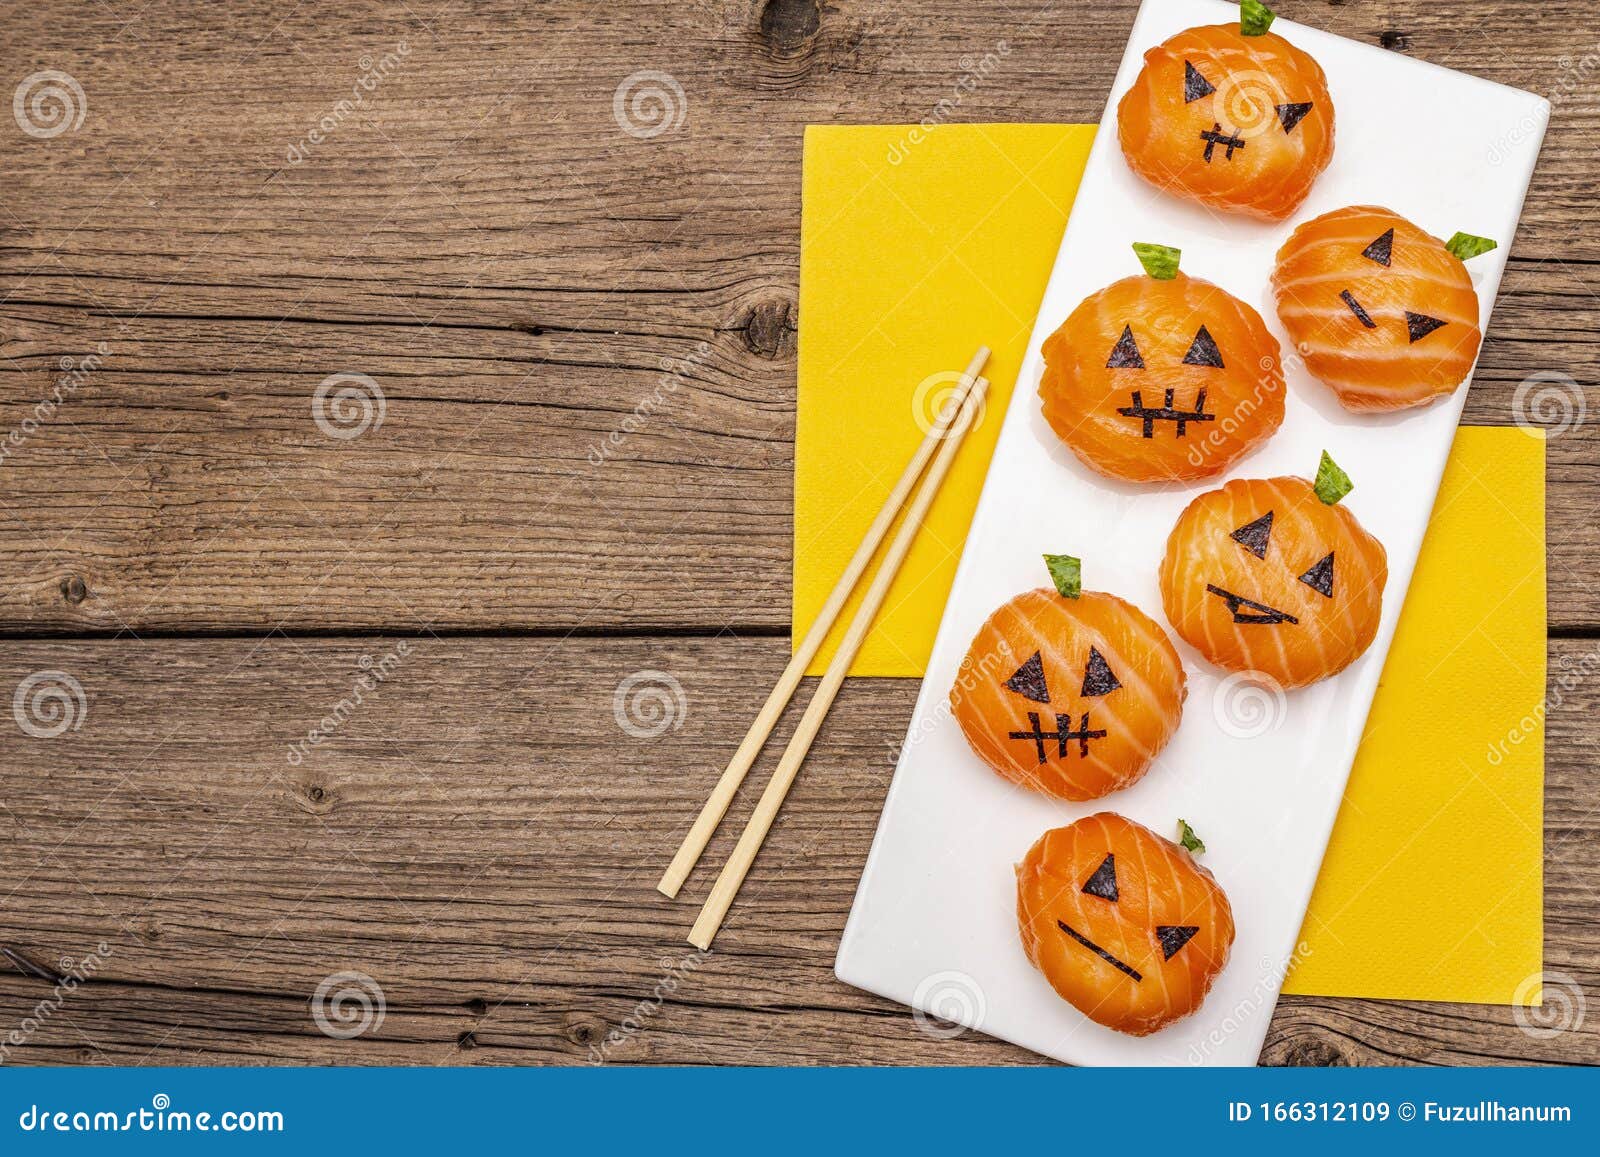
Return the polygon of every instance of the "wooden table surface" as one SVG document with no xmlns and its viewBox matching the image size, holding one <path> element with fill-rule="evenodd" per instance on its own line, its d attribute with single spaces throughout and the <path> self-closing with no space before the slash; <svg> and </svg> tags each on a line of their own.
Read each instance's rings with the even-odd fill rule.
<svg viewBox="0 0 1600 1157">
<path fill-rule="evenodd" d="M 1136 4 L 932 0 L 448 1 L 195 5 L 170 0 L 10 1 L 0 78 L 22 94 L 0 140 L 0 541 L 0 688 L 64 689 L 68 718 L 0 728 L 0 945 L 37 965 L 95 973 L 59 1000 L 48 981 L 0 970 L 0 1060 L 12 1063 L 585 1063 L 1033 1063 L 1037 1058 L 974 1032 L 939 1040 L 899 1007 L 838 984 L 831 963 L 891 770 L 877 720 L 908 718 L 916 683 L 875 679 L 847 686 L 722 938 L 703 960 L 682 941 L 696 907 L 659 898 L 653 882 L 788 653 L 801 131 L 809 122 L 917 122 L 952 95 L 968 60 L 1007 44 L 1003 71 L 961 99 L 959 121 L 1092 121 L 1099 116 Z M 1519 383 L 1541 370 L 1588 384 L 1597 371 L 1600 10 L 1586 0 L 1513 5 L 1487 0 L 1285 0 L 1283 14 L 1371 44 L 1546 94 L 1555 109 L 1465 419 L 1509 424 Z M 1548 1036 L 1521 1030 L 1508 1008 L 1285 997 L 1264 1054 L 1273 1063 L 1600 1062 L 1600 1015 Z M 1600 734 L 1600 688 L 1582 680 L 1550 703 L 1546 823 L 1546 965 L 1595 993 L 1600 851 L 1592 767 Z M 1600 643 L 1598 425 L 1580 421 L 1549 443 L 1549 655 L 1580 668 Z M 639 671 L 667 672 L 683 690 L 673 726 L 654 738 L 624 734 L 612 710 L 619 685 Z M 352 971 L 382 988 L 384 1017 L 357 1037 L 313 1017 L 319 985 Z M 669 74 L 672 114 L 656 136 L 625 133 L 615 103 L 645 69 Z M 332 374 L 335 388 L 382 393 L 382 414 L 338 402 L 313 421 L 313 395 Z M 629 420 L 658 391 L 664 359 L 686 359 L 679 386 L 647 422 Z M 638 429 L 598 464 L 590 450 L 627 421 Z M 74 105 L 55 121 L 43 86 Z"/>
</svg>

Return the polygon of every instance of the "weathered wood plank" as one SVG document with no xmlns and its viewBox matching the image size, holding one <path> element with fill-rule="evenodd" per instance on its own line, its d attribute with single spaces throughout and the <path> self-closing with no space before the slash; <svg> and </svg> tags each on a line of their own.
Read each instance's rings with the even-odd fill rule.
<svg viewBox="0 0 1600 1157">
<path fill-rule="evenodd" d="M 957 93 L 959 121 L 1094 119 L 1135 8 L 1126 0 L 1082 14 L 1041 0 L 1000 6 L 890 2 L 841 9 L 801 0 L 636 5 L 602 14 L 566 0 L 531 7 L 498 1 L 289 11 L 265 4 L 231 5 L 226 25 L 159 1 L 122 25 L 104 6 L 77 2 L 19 13 L 10 74 L 50 67 L 81 82 L 89 112 L 81 128 L 46 140 L 5 133 L 0 150 L 10 190 L 0 228 L 0 428 L 17 430 L 62 377 L 61 360 L 108 350 L 55 415 L 0 465 L 0 631 L 364 630 L 783 629 L 787 621 L 801 132 L 808 121 L 917 121 Z M 1598 181 L 1590 160 L 1600 124 L 1591 68 L 1600 15 L 1579 0 L 1544 5 L 1539 22 L 1486 3 L 1397 17 L 1390 6 L 1364 0 L 1291 13 L 1337 32 L 1552 95 L 1557 110 L 1468 412 L 1469 422 L 1510 422 L 1516 387 L 1536 370 L 1595 380 L 1600 303 L 1589 284 L 1600 250 L 1586 227 Z M 1584 578 L 1597 542 L 1594 429 L 1587 424 L 1552 447 L 1551 620 L 1564 629 L 1600 626 L 1600 595 Z M 317 384 L 338 372 L 367 374 L 386 393 L 384 424 L 349 442 L 325 435 L 310 419 Z M 668 72 L 683 91 L 681 125 L 645 140 L 624 132 L 613 109 L 617 87 L 642 68 Z M 1006 42 L 998 67 L 969 93 L 955 87 L 965 68 Z M 219 90 L 218 59 L 234 60 Z"/>
<path fill-rule="evenodd" d="M 678 904 L 657 896 L 653 882 L 715 777 L 730 740 L 785 661 L 781 640 L 465 640 L 316 639 L 15 642 L 0 658 L 0 689 L 42 669 L 73 673 L 86 692 L 80 727 L 49 739 L 0 726 L 0 833 L 9 869 L 0 908 L 0 943 L 52 967 L 109 948 L 92 982 L 68 996 L 10 1061 L 568 1063 L 590 1060 L 689 1063 L 1011 1063 L 1033 1058 L 975 1033 L 946 1042 L 922 1032 L 906 1011 L 837 983 L 830 968 L 892 766 L 881 721 L 907 718 L 917 688 L 911 681 L 859 680 L 845 689 L 713 955 L 700 958 L 683 941 L 709 874 L 698 874 Z M 1510 1009 L 1286 998 L 1274 1023 L 1265 1057 L 1274 1063 L 1600 1062 L 1600 1024 L 1542 1039 L 1519 1030 Z M 1581 678 L 1551 710 L 1547 801 L 1546 966 L 1600 992 L 1591 932 L 1600 910 L 1590 765 L 1599 689 Z M 311 997 L 327 976 L 352 969 L 375 977 L 388 1002 L 384 1024 L 349 1042 L 324 1036 L 310 1017 Z M 0 969 L 0 1045 L 52 990 Z M 657 717 L 636 699 L 634 730 L 665 726 L 656 737 L 628 735 L 614 713 L 617 687 L 642 670 L 669 714 Z M 1579 671 L 1593 641 L 1556 640 L 1551 659 Z M 343 719 L 295 765 L 287 753 L 328 715 Z M 352 692 L 362 671 L 385 675 L 375 691 Z M 712 847 L 712 865 L 732 846 L 726 830 Z"/>
</svg>

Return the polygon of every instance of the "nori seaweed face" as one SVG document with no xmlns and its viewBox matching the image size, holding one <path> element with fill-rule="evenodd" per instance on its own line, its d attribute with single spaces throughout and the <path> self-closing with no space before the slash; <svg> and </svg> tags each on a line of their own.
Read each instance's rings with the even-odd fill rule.
<svg viewBox="0 0 1600 1157">
<path fill-rule="evenodd" d="M 1340 297 L 1364 327 L 1369 329 L 1376 328 L 1376 323 L 1357 301 L 1348 289 L 1340 292 Z"/>
<path fill-rule="evenodd" d="M 1405 314 L 1410 342 L 1414 343 L 1430 334 L 1445 325 L 1445 321 L 1426 315 L 1406 311 Z"/>
<path fill-rule="evenodd" d="M 1125 325 L 1121 335 L 1110 354 L 1105 368 L 1112 369 L 1122 368 L 1143 370 L 1145 365 L 1131 330 L 1131 325 Z"/>
<path fill-rule="evenodd" d="M 1050 699 L 1048 687 L 1042 665 L 1041 652 L 1035 651 L 1025 663 L 1006 681 L 1005 686 L 1010 690 L 1032 701 L 1048 705 Z"/>
<path fill-rule="evenodd" d="M 1085 894 L 1098 897 L 1113 903 L 1118 902 L 1119 894 L 1115 869 L 1114 854 L 1108 853 L 1097 869 L 1083 885 L 1081 891 Z"/>
<path fill-rule="evenodd" d="M 1370 243 L 1360 252 L 1362 256 L 1376 263 L 1386 267 L 1390 266 L 1392 258 L 1392 249 L 1395 230 L 1391 227 Z"/>
<path fill-rule="evenodd" d="M 1216 88 L 1186 59 L 1185 64 L 1184 97 L 1185 103 L 1191 103 L 1196 100 L 1213 93 Z"/>
<path fill-rule="evenodd" d="M 1091 646 L 1080 694 L 1085 697 L 1106 695 L 1122 686 L 1097 648 Z"/>
<path fill-rule="evenodd" d="M 1164 959 L 1169 960 L 1189 942 L 1199 931 L 1198 926 L 1158 926 L 1155 931 L 1164 955 Z"/>
<path fill-rule="evenodd" d="M 1183 360 L 1183 364 L 1219 368 L 1225 368 L 1219 349 L 1204 325 L 1200 325 L 1193 341 Z"/>
<path fill-rule="evenodd" d="M 1292 133 L 1297 126 L 1313 108 L 1313 102 L 1308 101 L 1276 105 L 1275 109 L 1283 129 L 1286 134 Z"/>
<path fill-rule="evenodd" d="M 1303 574 L 1297 577 L 1299 581 L 1309 586 L 1325 597 L 1332 598 L 1334 585 L 1334 552 L 1330 552 Z"/>
<path fill-rule="evenodd" d="M 1230 537 L 1259 559 L 1264 559 L 1269 545 L 1274 512 L 1270 511 L 1231 532 Z"/>
</svg>

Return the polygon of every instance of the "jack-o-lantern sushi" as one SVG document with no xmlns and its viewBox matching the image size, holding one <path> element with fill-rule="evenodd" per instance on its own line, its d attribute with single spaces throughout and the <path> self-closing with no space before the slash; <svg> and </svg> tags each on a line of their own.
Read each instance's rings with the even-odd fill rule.
<svg viewBox="0 0 1600 1157">
<path fill-rule="evenodd" d="M 1496 247 L 1494 241 L 1460 232 L 1443 242 L 1392 211 L 1374 206 L 1352 206 L 1324 214 L 1299 226 L 1279 251 L 1272 280 L 1279 317 L 1311 375 L 1329 387 L 1345 407 L 1354 411 L 1386 411 L 1419 405 L 1455 391 L 1472 369 L 1481 341 L 1478 298 L 1463 261 Z"/>
<path fill-rule="evenodd" d="M 1238 23 L 1190 28 L 1147 52 L 1143 69 L 1118 106 L 1118 138 L 1132 170 L 1157 188 L 1185 196 L 1214 208 L 1269 220 L 1283 220 L 1300 205 L 1331 159 L 1334 143 L 1334 111 L 1322 69 L 1307 53 L 1268 30 L 1274 14 L 1255 0 L 1244 0 Z"/>
<path fill-rule="evenodd" d="M 1189 849 L 1205 850 L 1181 820 L 1182 847 L 1115 813 L 1101 812 L 1040 837 L 1017 868 L 1019 925 L 1026 955 L 1060 995 L 1090 1019 L 1115 1030 L 1137 1036 L 1148 1035 L 1197 1010 L 1228 960 L 1235 931 L 1230 902 L 1209 871 L 1195 861 Z"/>
<path fill-rule="evenodd" d="M 950 693 L 950 708 L 974 752 L 1005 779 L 1058 798 L 1077 801 L 1099 798 L 1140 778 L 1177 729 L 1186 692 L 1186 678 L 1176 649 L 1161 627 L 1135 606 L 1111 594 L 1082 591 L 1078 559 L 1048 554 L 1045 558 L 1055 585 L 1018 595 L 996 610 L 977 632 Z"/>
<path fill-rule="evenodd" d="M 1039 387 L 1045 419 L 1057 435 L 1089 467 L 1109 477 L 1136 482 L 1186 481 L 1220 474 L 1276 432 L 1283 420 L 1285 388 L 1278 343 L 1255 310 L 1216 285 L 1181 273 L 1177 249 L 1140 243 L 1133 245 L 1147 273 L 1119 280 L 1082 301 L 1041 347 L 1046 366 Z"/>
<path fill-rule="evenodd" d="M 1386 551 L 1339 502 L 1352 488 L 1349 478 L 1324 452 L 1314 483 L 1295 477 L 1234 480 L 1193 500 L 1180 516 L 1168 540 L 1159 578 L 1166 616 L 1181 637 L 1219 668 L 1266 676 L 1285 689 L 1308 685 L 1341 671 L 1365 652 L 1377 633 L 1387 575 Z"/>
</svg>

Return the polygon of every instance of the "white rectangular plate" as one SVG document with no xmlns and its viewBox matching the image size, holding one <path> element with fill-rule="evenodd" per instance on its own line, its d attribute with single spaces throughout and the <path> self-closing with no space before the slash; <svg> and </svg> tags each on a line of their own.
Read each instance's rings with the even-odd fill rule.
<svg viewBox="0 0 1600 1157">
<path fill-rule="evenodd" d="M 1497 238 L 1500 247 L 1469 263 L 1486 328 L 1549 111 L 1542 98 L 1281 20 L 1272 29 L 1315 56 L 1325 70 L 1337 112 L 1336 155 L 1295 217 L 1279 226 L 1220 216 L 1150 188 L 1130 172 L 1116 143 L 1115 105 L 1136 77 L 1146 50 L 1189 26 L 1237 20 L 1236 6 L 1204 0 L 1145 0 L 1117 75 L 1008 411 L 871 852 L 838 954 L 836 973 L 845 982 L 976 1028 L 1062 1061 L 1086 1064 L 1252 1064 L 1258 1056 L 1299 931 L 1428 521 L 1467 388 L 1425 409 L 1378 417 L 1349 415 L 1295 363 L 1288 366 L 1288 412 L 1279 434 L 1225 477 L 1311 476 L 1325 447 L 1357 483 L 1346 503 L 1387 549 L 1390 571 L 1380 630 L 1369 652 L 1341 675 L 1290 695 L 1261 721 L 1223 728 L 1229 712 L 1246 712 L 1214 669 L 1178 640 L 1191 683 L 1182 725 L 1155 768 L 1134 787 L 1087 805 L 1064 804 L 1010 786 L 974 757 L 944 704 L 960 662 L 979 625 L 1002 601 L 1045 582 L 1042 552 L 1082 555 L 1086 586 L 1128 597 L 1164 624 L 1156 575 L 1166 536 L 1186 503 L 1225 480 L 1144 491 L 1108 482 L 1083 468 L 1043 422 L 1037 398 L 1041 343 L 1084 296 L 1138 269 L 1128 245 L 1136 240 L 1181 246 L 1185 271 L 1214 282 L 1255 306 L 1288 350 L 1271 304 L 1269 278 L 1276 250 L 1297 223 L 1344 205 L 1374 203 L 1394 209 L 1437 236 L 1461 230 Z M 1238 930 L 1231 960 L 1199 1013 L 1145 1039 L 1124 1036 L 1090 1022 L 1056 995 L 1025 957 L 1016 927 L 1014 865 L 1044 831 L 1108 808 L 1169 835 L 1183 816 L 1205 837 L 1205 862 L 1232 899 Z"/>
</svg>

